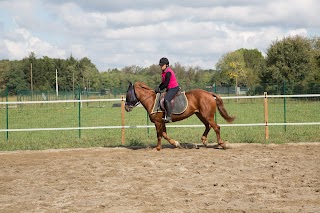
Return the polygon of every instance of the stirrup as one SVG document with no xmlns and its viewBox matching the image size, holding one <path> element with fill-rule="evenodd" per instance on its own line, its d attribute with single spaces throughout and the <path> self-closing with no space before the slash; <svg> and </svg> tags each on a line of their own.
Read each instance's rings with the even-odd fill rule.
<svg viewBox="0 0 320 213">
<path fill-rule="evenodd" d="M 164 122 L 167 123 L 171 123 L 172 122 L 172 118 L 170 117 L 167 117 L 163 118 Z"/>
</svg>

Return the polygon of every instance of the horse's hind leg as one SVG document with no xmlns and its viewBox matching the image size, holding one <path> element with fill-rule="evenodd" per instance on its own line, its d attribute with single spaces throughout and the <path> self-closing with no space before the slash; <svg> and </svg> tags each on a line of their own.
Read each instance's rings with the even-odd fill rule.
<svg viewBox="0 0 320 213">
<path fill-rule="evenodd" d="M 206 129 L 205 130 L 201 138 L 201 140 L 204 145 L 205 146 L 209 145 L 208 144 L 207 136 L 211 128 L 210 125 L 206 119 L 198 113 L 196 113 L 197 116 L 202 122 L 205 126 Z"/>
<path fill-rule="evenodd" d="M 172 140 L 174 139 L 169 138 L 166 132 L 166 128 L 164 125 L 162 135 L 169 143 L 178 148 L 183 148 L 178 141 Z"/>
<path fill-rule="evenodd" d="M 226 149 L 226 145 L 224 141 L 221 139 L 220 134 L 220 126 L 215 123 L 213 119 L 212 120 L 211 118 L 209 122 L 211 126 L 214 130 L 216 134 L 217 140 L 218 145 L 219 145 L 224 149 Z"/>
<path fill-rule="evenodd" d="M 202 122 L 206 125 L 206 129 L 203 136 L 204 137 L 208 136 L 206 134 L 208 133 L 211 127 L 213 128 L 216 134 L 217 140 L 218 145 L 222 147 L 224 150 L 226 147 L 226 146 L 223 140 L 221 139 L 220 134 L 220 126 L 216 124 L 216 122 L 214 120 L 214 114 L 206 116 L 200 115 L 201 114 L 197 115 Z M 209 130 L 208 129 L 209 127 Z"/>
</svg>

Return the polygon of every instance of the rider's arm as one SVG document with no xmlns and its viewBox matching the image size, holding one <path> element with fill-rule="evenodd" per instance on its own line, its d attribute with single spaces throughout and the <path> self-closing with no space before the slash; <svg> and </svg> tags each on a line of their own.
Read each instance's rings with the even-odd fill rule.
<svg viewBox="0 0 320 213">
<path fill-rule="evenodd" d="M 171 76 L 171 73 L 169 72 L 167 72 L 165 76 L 165 78 L 164 82 L 162 82 L 159 86 L 160 90 L 166 89 L 169 84 Z"/>
</svg>

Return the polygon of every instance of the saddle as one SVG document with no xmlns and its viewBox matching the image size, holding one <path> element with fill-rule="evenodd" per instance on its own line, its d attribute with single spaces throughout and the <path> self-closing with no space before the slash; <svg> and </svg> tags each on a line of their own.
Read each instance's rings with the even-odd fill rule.
<svg viewBox="0 0 320 213">
<path fill-rule="evenodd" d="M 184 91 L 183 92 L 179 91 L 176 95 L 171 101 L 172 107 L 173 105 L 172 114 L 181 114 L 187 109 L 188 105 L 188 101 Z M 157 93 L 156 97 L 151 114 L 153 114 L 159 112 L 165 112 L 164 103 L 164 99 L 165 93 Z"/>
</svg>

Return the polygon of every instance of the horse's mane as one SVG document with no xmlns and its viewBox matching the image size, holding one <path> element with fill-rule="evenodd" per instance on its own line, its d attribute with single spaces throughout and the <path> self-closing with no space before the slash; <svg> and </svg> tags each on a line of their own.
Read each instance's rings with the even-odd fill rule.
<svg viewBox="0 0 320 213">
<path fill-rule="evenodd" d="M 154 90 L 145 84 L 146 83 L 140 82 L 136 82 L 135 85 L 136 88 L 137 86 L 148 90 Z"/>
</svg>

